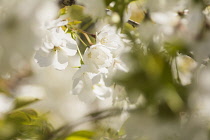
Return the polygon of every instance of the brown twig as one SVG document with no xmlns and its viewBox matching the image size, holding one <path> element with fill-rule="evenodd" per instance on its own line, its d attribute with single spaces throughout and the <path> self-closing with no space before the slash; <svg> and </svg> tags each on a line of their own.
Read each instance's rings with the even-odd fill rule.
<svg viewBox="0 0 210 140">
<path fill-rule="evenodd" d="M 140 26 L 138 25 L 140 24 L 130 19 L 126 22 L 129 24 L 133 26 L 134 27 Z"/>
</svg>

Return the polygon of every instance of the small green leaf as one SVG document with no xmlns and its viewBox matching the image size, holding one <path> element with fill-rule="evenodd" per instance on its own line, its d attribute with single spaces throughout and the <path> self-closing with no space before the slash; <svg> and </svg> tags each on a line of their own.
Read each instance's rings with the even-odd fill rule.
<svg viewBox="0 0 210 140">
<path fill-rule="evenodd" d="M 27 114 L 21 111 L 16 111 L 11 113 L 10 113 L 8 117 L 10 121 L 11 120 L 19 123 L 23 122 L 27 122 L 31 120 L 30 119 L 27 115 Z"/>
<path fill-rule="evenodd" d="M 17 109 L 22 107 L 36 102 L 40 100 L 36 98 L 16 98 L 15 103 L 15 109 Z"/>
<path fill-rule="evenodd" d="M 67 24 L 71 26 L 72 25 L 77 25 L 83 22 L 81 21 L 75 20 L 70 22 Z"/>
<path fill-rule="evenodd" d="M 67 13 L 67 8 L 65 7 L 59 10 L 59 15 L 63 15 Z"/>
</svg>

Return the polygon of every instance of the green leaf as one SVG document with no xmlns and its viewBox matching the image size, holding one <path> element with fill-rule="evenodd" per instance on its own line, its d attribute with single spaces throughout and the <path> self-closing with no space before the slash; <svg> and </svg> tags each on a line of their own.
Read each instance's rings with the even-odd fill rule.
<svg viewBox="0 0 210 140">
<path fill-rule="evenodd" d="M 83 22 L 81 21 L 75 20 L 70 22 L 69 21 L 68 25 L 77 25 Z"/>
<path fill-rule="evenodd" d="M 10 113 L 7 117 L 7 122 L 12 124 L 15 129 L 15 134 L 13 138 L 14 139 L 29 139 L 33 137 L 38 139 L 40 140 L 44 140 L 50 133 L 52 129 L 52 125 L 48 123 L 45 117 L 44 116 L 40 116 L 35 110 L 31 109 L 25 109 L 21 110 L 17 110 Z"/>
<path fill-rule="evenodd" d="M 71 134 L 70 133 L 70 137 L 69 135 L 65 140 L 90 140 L 94 137 L 95 133 L 91 131 L 81 130 L 83 131 L 78 131 Z"/>
<path fill-rule="evenodd" d="M 38 113 L 34 110 L 30 109 L 23 109 L 25 110 L 21 110 L 15 111 L 13 112 L 8 115 L 9 120 L 17 121 L 19 123 L 26 122 L 30 122 L 32 118 L 33 116 L 33 118 L 37 118 L 38 117 Z"/>
<path fill-rule="evenodd" d="M 35 98 L 16 98 L 15 103 L 15 109 L 21 108 L 21 107 L 29 105 L 38 101 L 41 101 L 39 99 Z"/>
</svg>

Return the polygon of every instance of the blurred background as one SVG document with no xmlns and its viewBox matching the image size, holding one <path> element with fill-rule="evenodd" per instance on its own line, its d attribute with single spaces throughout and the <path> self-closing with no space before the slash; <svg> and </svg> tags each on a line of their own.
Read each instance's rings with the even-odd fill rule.
<svg viewBox="0 0 210 140">
<path fill-rule="evenodd" d="M 210 44 L 210 13 L 209 0 L 93 0 L 50 0 L 0 0 L 0 140 L 68 140 L 88 140 L 92 139 L 103 140 L 173 140 L 210 140 L 210 70 L 209 66 Z M 126 50 L 121 57 L 129 69 L 129 72 L 117 71 L 113 77 L 114 85 L 112 96 L 104 100 L 97 99 L 90 103 L 79 100 L 78 96 L 72 94 L 73 77 L 81 63 L 79 54 L 70 58 L 68 67 L 62 71 L 57 70 L 52 67 L 39 67 L 34 58 L 35 53 L 40 47 L 45 34 L 43 27 L 46 23 L 58 18 L 68 18 L 72 21 L 80 21 L 75 26 L 88 34 L 92 43 L 96 42 L 94 36 L 105 25 L 109 24 L 115 27 L 123 34 L 123 40 Z M 76 32 L 83 42 L 76 40 L 83 55 L 89 41 L 82 33 Z"/>
</svg>

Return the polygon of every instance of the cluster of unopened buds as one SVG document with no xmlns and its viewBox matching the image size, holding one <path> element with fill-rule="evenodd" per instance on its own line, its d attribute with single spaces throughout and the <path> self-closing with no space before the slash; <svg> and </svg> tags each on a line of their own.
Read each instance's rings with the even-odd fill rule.
<svg viewBox="0 0 210 140">
<path fill-rule="evenodd" d="M 71 93 L 78 95 L 79 99 L 86 102 L 92 102 L 96 97 L 102 100 L 112 96 L 113 88 L 117 86 L 112 82 L 112 77 L 114 73 L 118 70 L 127 71 L 125 64 L 121 61 L 120 57 L 124 49 L 124 44 L 121 36 L 123 35 L 119 33 L 116 28 L 109 25 L 104 26 L 100 32 L 96 33 L 96 43 L 86 48 L 84 54 L 81 54 L 80 50 L 74 36 L 69 28 L 65 28 L 69 21 L 65 20 L 58 19 L 53 21 L 49 24 L 45 25 L 46 34 L 43 39 L 42 46 L 37 51 L 35 55 L 35 61 L 42 67 L 52 66 L 56 69 L 60 70 L 64 70 L 68 65 L 68 61 L 70 56 L 74 56 L 78 53 L 80 57 L 82 63 L 78 70 L 73 77 L 73 84 Z"/>
</svg>

